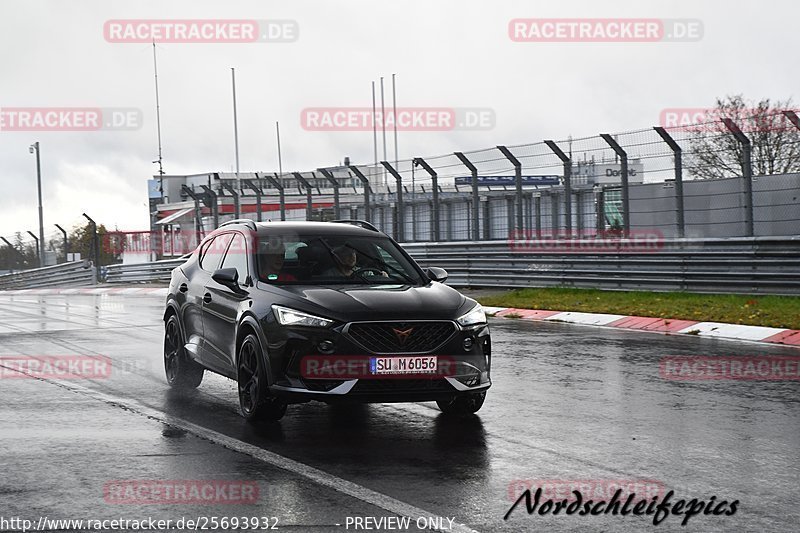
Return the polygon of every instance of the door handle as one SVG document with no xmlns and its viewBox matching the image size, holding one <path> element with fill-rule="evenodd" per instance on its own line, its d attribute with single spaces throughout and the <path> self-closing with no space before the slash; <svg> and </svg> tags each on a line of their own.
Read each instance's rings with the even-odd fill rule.
<svg viewBox="0 0 800 533">
<path fill-rule="evenodd" d="M 183 283 L 179 286 L 179 291 L 182 292 L 186 292 L 188 291 L 188 287 L 187 284 Z"/>
<path fill-rule="evenodd" d="M 209 293 L 205 293 L 203 297 L 203 302 L 206 303 L 210 303 L 212 300 L 211 294 Z"/>
</svg>

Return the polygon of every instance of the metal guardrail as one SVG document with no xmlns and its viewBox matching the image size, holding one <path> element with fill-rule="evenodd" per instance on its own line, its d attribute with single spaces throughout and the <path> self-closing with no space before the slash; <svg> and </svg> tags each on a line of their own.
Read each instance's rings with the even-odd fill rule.
<svg viewBox="0 0 800 533">
<path fill-rule="evenodd" d="M 434 243 L 407 243 L 402 246 L 423 266 L 440 266 L 449 272 L 448 284 L 458 287 L 483 287 L 512 288 L 553 286 L 618 290 L 675 291 L 721 293 L 799 295 L 800 289 L 800 236 L 716 239 L 673 239 L 647 244 L 634 239 L 596 240 L 489 241 Z M 61 265 L 0 276 L 0 288 L 92 285 L 93 269 L 84 267 L 82 262 L 68 265 L 80 265 L 86 272 L 79 278 L 76 266 Z M 111 283 L 168 282 L 173 269 L 184 263 L 184 258 L 129 265 L 113 265 L 106 267 L 106 282 Z"/>
<path fill-rule="evenodd" d="M 106 269 L 106 283 L 131 283 L 160 282 L 169 283 L 172 270 L 181 265 L 187 260 L 184 259 L 172 259 L 147 263 L 110 265 Z"/>
<path fill-rule="evenodd" d="M 674 239 L 658 243 L 658 248 L 645 251 L 634 241 L 618 240 L 605 242 L 606 249 L 597 251 L 598 241 L 544 241 L 513 243 L 488 242 L 407 244 L 403 247 L 423 266 L 439 266 L 449 271 L 448 283 L 454 286 L 512 288 L 551 286 L 619 290 L 680 291 L 711 293 L 800 295 L 800 238 L 783 238 L 693 239 Z"/>
<path fill-rule="evenodd" d="M 95 269 L 87 259 L 81 261 L 65 263 L 41 268 L 31 269 L 4 275 L 0 275 L 0 290 L 54 287 L 71 287 L 94 286 L 96 278 Z"/>
</svg>

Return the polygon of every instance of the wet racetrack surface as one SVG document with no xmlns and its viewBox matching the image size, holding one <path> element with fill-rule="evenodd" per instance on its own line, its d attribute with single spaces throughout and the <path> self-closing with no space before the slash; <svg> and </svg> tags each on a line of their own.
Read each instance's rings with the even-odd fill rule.
<svg viewBox="0 0 800 533">
<path fill-rule="evenodd" d="M 457 531 L 796 531 L 800 516 L 794 492 L 800 481 L 800 381 L 672 381 L 659 376 L 659 360 L 665 356 L 799 355 L 796 349 L 682 336 L 672 336 L 551 323 L 492 319 L 493 383 L 483 408 L 474 418 L 452 419 L 440 414 L 435 404 L 380 404 L 365 406 L 292 405 L 281 422 L 254 426 L 240 418 L 234 382 L 208 373 L 199 389 L 183 395 L 170 391 L 162 374 L 163 300 L 159 297 L 110 295 L 0 295 L 0 357 L 39 357 L 75 355 L 111 358 L 111 374 L 94 379 L 34 379 L 6 370 L 0 380 L 0 501 L 3 516 L 74 519 L 218 517 L 276 517 L 279 531 L 355 531 L 347 517 L 388 517 L 402 504 L 412 517 L 452 517 Z M 740 500 L 734 516 L 697 515 L 683 528 L 680 517 L 670 516 L 656 527 L 649 516 L 528 515 L 523 504 L 503 520 L 521 487 L 581 483 L 605 494 L 616 483 L 636 483 L 662 491 L 675 490 L 674 499 Z M 225 480 L 257 486 L 256 496 L 248 501 L 121 503 L 108 494 L 115 486 L 137 480 Z"/>
</svg>

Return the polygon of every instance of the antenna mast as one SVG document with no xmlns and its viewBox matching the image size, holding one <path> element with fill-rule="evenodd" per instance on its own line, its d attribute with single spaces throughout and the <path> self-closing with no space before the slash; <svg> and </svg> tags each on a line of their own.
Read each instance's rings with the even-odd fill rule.
<svg viewBox="0 0 800 533">
<path fill-rule="evenodd" d="M 153 39 L 153 57 L 154 69 L 155 89 L 157 124 L 158 150 L 158 157 L 157 162 L 159 166 L 159 175 L 162 176 L 164 175 L 162 160 L 162 145 L 161 134 L 160 111 L 159 94 L 158 83 L 157 64 L 156 45 Z M 163 183 L 159 185 L 163 193 Z"/>
</svg>

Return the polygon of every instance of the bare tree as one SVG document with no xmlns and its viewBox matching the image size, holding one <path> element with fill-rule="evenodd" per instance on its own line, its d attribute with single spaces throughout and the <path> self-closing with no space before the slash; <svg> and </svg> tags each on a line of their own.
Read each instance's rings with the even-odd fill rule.
<svg viewBox="0 0 800 533">
<path fill-rule="evenodd" d="M 769 98 L 756 102 L 746 101 L 741 94 L 716 100 L 716 105 L 709 118 L 715 119 L 714 123 L 688 127 L 690 146 L 687 168 L 695 178 L 707 179 L 740 176 L 744 173 L 741 146 L 721 123 L 721 118 L 730 118 L 751 140 L 753 172 L 754 176 L 800 172 L 800 132 L 782 113 L 791 109 L 791 100 L 772 102 Z"/>
</svg>

